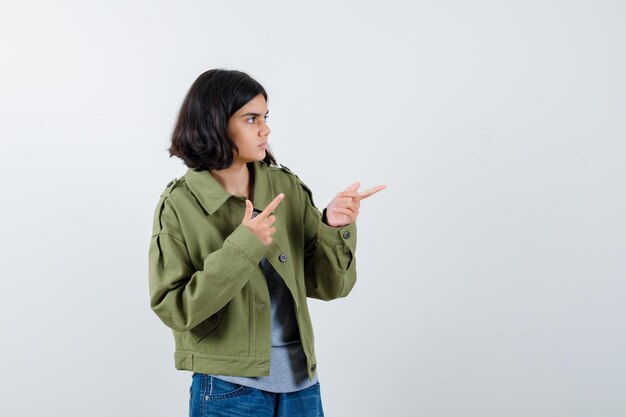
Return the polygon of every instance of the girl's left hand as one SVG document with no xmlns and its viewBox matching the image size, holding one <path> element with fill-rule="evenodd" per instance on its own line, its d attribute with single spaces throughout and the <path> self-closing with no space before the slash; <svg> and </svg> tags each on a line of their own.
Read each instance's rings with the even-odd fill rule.
<svg viewBox="0 0 626 417">
<path fill-rule="evenodd" d="M 361 184 L 357 181 L 341 192 L 337 194 L 333 200 L 329 204 L 326 209 L 326 224 L 332 227 L 340 227 L 355 222 L 359 213 L 360 201 L 387 187 L 383 184 L 369 189 L 361 193 L 357 192 Z"/>
</svg>

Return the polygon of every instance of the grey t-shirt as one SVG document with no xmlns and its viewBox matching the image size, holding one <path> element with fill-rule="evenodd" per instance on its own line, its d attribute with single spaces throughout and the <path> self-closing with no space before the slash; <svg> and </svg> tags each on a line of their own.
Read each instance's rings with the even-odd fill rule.
<svg viewBox="0 0 626 417">
<path fill-rule="evenodd" d="M 271 300 L 271 316 L 272 320 L 270 366 L 270 375 L 262 377 L 240 377 L 212 375 L 226 381 L 259 389 L 270 392 L 281 393 L 293 392 L 310 387 L 318 381 L 317 372 L 312 381 L 308 378 L 306 358 L 301 342 L 291 294 L 283 279 L 264 256 L 260 263 L 266 278 Z"/>
</svg>

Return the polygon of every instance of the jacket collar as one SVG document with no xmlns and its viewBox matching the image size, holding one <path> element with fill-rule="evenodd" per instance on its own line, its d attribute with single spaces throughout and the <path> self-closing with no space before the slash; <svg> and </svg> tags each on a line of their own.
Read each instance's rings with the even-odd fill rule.
<svg viewBox="0 0 626 417">
<path fill-rule="evenodd" d="M 185 175 L 186 182 L 189 188 L 205 210 L 211 215 L 216 211 L 231 197 L 237 198 L 226 191 L 218 181 L 207 171 L 196 171 L 189 168 Z M 256 161 L 248 166 L 253 169 L 254 177 L 254 185 L 253 206 L 258 211 L 262 211 L 275 198 L 273 189 L 273 185 L 270 180 L 269 169 L 264 162 Z"/>
</svg>

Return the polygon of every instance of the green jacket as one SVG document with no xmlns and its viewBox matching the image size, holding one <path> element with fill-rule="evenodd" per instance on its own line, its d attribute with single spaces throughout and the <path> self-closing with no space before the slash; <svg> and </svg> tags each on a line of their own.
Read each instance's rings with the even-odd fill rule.
<svg viewBox="0 0 626 417">
<path fill-rule="evenodd" d="M 251 230 L 241 224 L 245 210 L 245 197 L 231 195 L 206 171 L 187 170 L 185 176 L 168 184 L 157 205 L 149 251 L 149 280 L 151 308 L 165 324 L 173 330 L 176 345 L 175 368 L 204 373 L 243 376 L 269 376 L 271 324 L 270 296 L 260 262 L 264 255 L 284 280 L 291 293 L 310 378 L 314 375 L 316 367 L 313 332 L 306 297 L 328 300 L 346 296 L 356 282 L 356 223 L 335 229 L 322 222 L 322 215 L 314 205 L 310 190 L 288 169 L 257 162 L 249 165 L 255 173 L 253 203 L 255 210 L 261 211 L 281 192 L 286 195 L 274 212 L 276 219 L 272 245 L 266 247 Z"/>
</svg>

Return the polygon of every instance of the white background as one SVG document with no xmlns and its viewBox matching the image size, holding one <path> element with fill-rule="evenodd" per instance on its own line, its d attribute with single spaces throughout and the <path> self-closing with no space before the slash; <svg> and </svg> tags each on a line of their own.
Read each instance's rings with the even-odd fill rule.
<svg viewBox="0 0 626 417">
<path fill-rule="evenodd" d="M 276 157 L 312 187 L 317 205 L 324 208 L 333 195 L 357 179 L 366 187 L 385 182 L 389 188 L 364 202 L 359 219 L 358 283 L 348 298 L 329 303 L 311 301 L 325 410 L 328 416 L 626 416 L 626 221 L 626 4 L 621 1 L 318 1 L 313 2 L 277 1 L 1 1 L 0 6 L 0 154 L 1 184 L 0 416 L 186 416 L 190 373 L 173 369 L 173 337 L 148 306 L 147 253 L 153 213 L 159 195 L 169 181 L 184 174 L 185 167 L 165 152 L 175 117 L 187 89 L 199 74 L 214 67 L 244 70 L 264 85 L 269 94 L 271 144 Z"/>
</svg>

